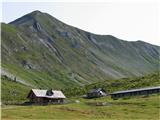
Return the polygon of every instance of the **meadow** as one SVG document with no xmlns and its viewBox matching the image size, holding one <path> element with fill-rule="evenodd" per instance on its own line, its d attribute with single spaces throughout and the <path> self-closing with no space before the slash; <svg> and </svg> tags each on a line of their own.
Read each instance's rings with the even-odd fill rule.
<svg viewBox="0 0 160 120">
<path fill-rule="evenodd" d="M 42 120 L 130 120 L 134 119 L 145 120 L 159 120 L 160 114 L 160 105 L 159 100 L 160 96 L 156 94 L 155 95 L 145 96 L 138 96 L 130 98 L 123 98 L 116 100 L 112 100 L 109 96 L 101 98 L 92 99 L 74 98 L 70 98 L 66 100 L 70 103 L 58 105 L 48 105 L 42 106 L 38 105 L 24 106 L 20 106 L 12 105 L 2 106 L 2 120 L 26 120 L 30 119 L 37 120 L 35 119 Z"/>
</svg>

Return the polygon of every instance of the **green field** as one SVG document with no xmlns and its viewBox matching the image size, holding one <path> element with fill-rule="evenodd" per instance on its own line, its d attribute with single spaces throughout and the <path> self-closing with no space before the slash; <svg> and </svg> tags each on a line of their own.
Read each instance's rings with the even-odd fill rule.
<svg viewBox="0 0 160 120">
<path fill-rule="evenodd" d="M 160 96 L 158 95 L 152 95 L 150 96 L 138 96 L 133 98 L 127 99 L 122 98 L 124 99 L 113 100 L 109 97 L 108 97 L 93 99 L 71 98 L 67 100 L 71 102 L 71 103 L 61 105 L 57 105 L 37 106 L 2 106 L 2 119 L 5 120 L 9 120 L 16 119 L 14 120 L 33 119 L 38 119 L 45 120 L 49 119 L 54 120 L 109 120 L 129 120 L 133 119 L 146 120 L 158 120 L 160 116 L 160 107 L 159 100 Z M 105 106 L 96 106 L 95 104 L 99 103 L 103 103 L 106 102 Z M 73 102 L 77 100 L 81 101 L 79 103 Z"/>
</svg>

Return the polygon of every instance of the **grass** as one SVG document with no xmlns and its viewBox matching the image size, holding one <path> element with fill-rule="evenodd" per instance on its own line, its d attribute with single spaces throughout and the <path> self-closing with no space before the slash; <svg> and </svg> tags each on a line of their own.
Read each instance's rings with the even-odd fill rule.
<svg viewBox="0 0 160 120">
<path fill-rule="evenodd" d="M 107 93 L 111 93 L 115 91 L 121 90 L 125 90 L 130 89 L 147 87 L 152 86 L 158 86 L 160 82 L 160 78 L 159 73 L 153 73 L 155 74 L 150 74 L 143 77 L 128 78 L 115 80 L 109 80 L 101 82 L 99 82 L 87 85 L 83 87 L 69 87 L 69 85 L 65 81 L 67 88 L 61 87 L 62 90 L 65 95 L 65 96 L 70 97 L 80 96 L 86 94 L 88 91 L 89 90 L 95 87 L 105 89 Z M 26 97 L 29 92 L 32 88 L 19 83 L 9 79 L 9 78 L 2 76 L 2 103 L 6 104 L 15 103 L 21 103 L 25 101 L 27 101 Z M 44 89 L 51 89 L 49 88 L 57 89 L 54 87 L 49 87 L 49 85 L 48 84 L 50 84 L 52 82 L 47 80 L 47 76 L 45 80 L 49 82 L 46 85 L 45 82 L 42 78 L 41 83 L 41 84 L 45 86 L 40 88 Z M 23 72 L 25 73 L 22 75 L 26 75 L 27 74 L 23 71 L 19 69 L 15 69 L 16 73 Z M 44 78 L 46 74 L 41 73 L 37 73 L 39 78 L 42 76 Z M 60 77 L 64 77 L 66 80 L 65 75 L 62 74 L 64 73 L 58 73 L 62 76 L 54 76 L 60 79 Z M 57 84 L 58 84 L 58 82 L 54 82 L 51 84 Z M 33 75 L 35 75 L 33 72 L 31 77 L 30 75 L 31 80 Z M 16 94 L 14 97 L 13 93 Z M 37 86 L 36 88 L 38 88 Z"/>
<path fill-rule="evenodd" d="M 18 83 L 15 81 L 11 80 L 5 76 L 1 76 L 1 99 L 3 104 L 8 104 L 23 103 L 26 99 L 26 97 L 29 92 L 31 88 L 28 87 L 22 84 Z"/>
<path fill-rule="evenodd" d="M 69 101 L 73 101 L 77 100 L 81 101 L 79 103 L 75 103 L 75 102 L 67 104 L 59 105 L 38 106 L 6 106 L 2 107 L 2 120 L 6 120 L 19 119 L 21 120 L 26 119 L 36 119 L 45 120 L 49 119 L 56 120 L 109 120 L 129 120 L 133 119 L 148 120 L 158 120 L 159 118 L 159 112 L 160 108 L 159 99 L 159 95 L 152 95 L 148 97 L 140 96 L 134 97 L 130 99 L 123 99 L 113 100 L 109 97 L 100 98 L 94 99 L 70 98 Z M 105 106 L 95 106 L 87 103 L 91 103 L 93 104 L 98 102 L 105 102 L 108 104 Z"/>
<path fill-rule="evenodd" d="M 28 83 L 34 86 L 36 86 L 36 88 L 45 88 L 43 89 L 54 87 L 54 89 L 66 88 L 64 87 L 69 86 L 76 86 L 74 82 L 72 84 L 71 82 L 67 77 L 66 73 L 65 73 L 62 71 L 58 69 L 53 71 L 57 71 L 50 74 L 52 76 L 48 76 L 48 73 L 45 71 L 38 71 L 33 69 L 29 70 L 31 69 L 24 69 L 23 67 L 9 64 L 2 64 L 2 66 L 8 70 L 9 70 L 9 72 L 16 76 L 18 76 L 18 77 L 23 79 L 24 80 Z"/>
<path fill-rule="evenodd" d="M 137 77 L 125 78 L 113 80 L 107 80 L 94 83 L 87 85 L 82 88 L 83 87 L 74 87 L 63 89 L 63 93 L 64 91 L 65 95 L 70 96 L 82 95 L 86 93 L 89 90 L 96 87 L 97 88 L 101 88 L 105 89 L 107 93 L 111 93 L 116 91 L 123 90 L 139 88 L 149 87 L 158 86 L 160 85 L 160 77 L 159 72 L 154 72 L 156 73 L 149 74 L 141 77 Z"/>
</svg>

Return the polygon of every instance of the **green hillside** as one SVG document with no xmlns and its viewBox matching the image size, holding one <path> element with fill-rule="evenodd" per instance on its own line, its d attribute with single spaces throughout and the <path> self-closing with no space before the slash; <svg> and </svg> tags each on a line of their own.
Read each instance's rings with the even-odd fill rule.
<svg viewBox="0 0 160 120">
<path fill-rule="evenodd" d="M 133 89 L 140 88 L 151 87 L 156 86 L 160 86 L 160 74 L 158 73 L 153 73 L 155 74 L 150 74 L 140 77 L 127 78 L 112 80 L 108 80 L 100 82 L 93 83 L 89 85 L 87 85 L 83 87 L 79 87 L 67 88 L 62 91 L 66 94 L 64 95 L 71 96 L 75 96 L 84 95 L 89 90 L 95 88 L 103 88 L 107 93 L 111 93 L 117 91 Z"/>
<path fill-rule="evenodd" d="M 109 80 L 101 82 L 99 82 L 84 86 L 85 87 L 74 87 L 63 89 L 62 90 L 67 98 L 75 97 L 79 97 L 82 95 L 86 94 L 86 93 L 88 90 L 96 87 L 99 88 L 99 87 L 105 89 L 107 93 L 111 93 L 115 91 L 122 90 L 132 89 L 137 88 L 142 88 L 152 86 L 160 86 L 160 77 L 159 73 L 153 73 L 155 74 L 151 74 L 141 77 L 129 78 L 113 80 Z M 8 77 L 4 76 L 2 76 L 2 82 L 1 80 L 2 90 L 2 103 L 5 104 L 11 104 L 18 103 L 18 104 L 28 101 L 26 97 L 29 92 L 32 88 L 19 83 L 17 81 L 9 79 Z M 46 88 L 49 89 L 51 88 Z M 54 89 L 53 87 L 52 89 Z"/>
<path fill-rule="evenodd" d="M 31 88 L 17 82 L 12 80 L 5 76 L 2 76 L 1 79 L 1 102 L 4 104 L 13 104 L 17 103 L 15 104 L 19 103 L 20 104 L 24 102 L 25 101 L 26 101 L 27 94 L 28 94 Z"/>
<path fill-rule="evenodd" d="M 19 82 L 25 85 L 29 86 L 33 88 L 51 88 L 60 89 L 69 88 L 75 86 L 82 86 L 93 83 L 106 80 L 116 79 L 140 76 L 150 73 L 154 73 L 154 72 L 159 70 L 158 66 L 159 64 L 159 46 L 152 45 L 148 43 L 141 41 L 129 42 L 122 40 L 110 35 L 96 35 L 79 29 L 68 25 L 60 21 L 46 13 L 43 13 L 39 11 L 34 11 L 8 24 L 2 23 L 2 38 L 1 42 L 2 52 L 2 74 L 12 78 L 16 77 Z"/>
</svg>

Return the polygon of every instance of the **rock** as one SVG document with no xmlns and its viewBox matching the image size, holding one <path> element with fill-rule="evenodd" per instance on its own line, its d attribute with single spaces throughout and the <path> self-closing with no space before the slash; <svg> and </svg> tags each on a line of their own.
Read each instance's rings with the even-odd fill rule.
<svg viewBox="0 0 160 120">
<path fill-rule="evenodd" d="M 72 42 L 71 45 L 72 48 L 79 48 L 80 46 L 80 45 L 76 40 Z"/>
<path fill-rule="evenodd" d="M 69 38 L 70 36 L 69 32 L 58 29 L 57 32 L 60 36 Z"/>
<path fill-rule="evenodd" d="M 33 27 L 34 28 L 39 31 L 43 30 L 42 29 L 39 23 L 38 22 L 34 22 Z"/>
<path fill-rule="evenodd" d="M 24 46 L 20 48 L 24 51 L 27 51 L 27 48 Z"/>
<path fill-rule="evenodd" d="M 27 62 L 26 60 L 22 60 L 21 64 L 23 64 L 21 65 L 27 69 L 33 69 L 33 65 Z"/>
<path fill-rule="evenodd" d="M 80 101 L 79 100 L 75 100 L 75 103 L 80 103 Z"/>
</svg>

